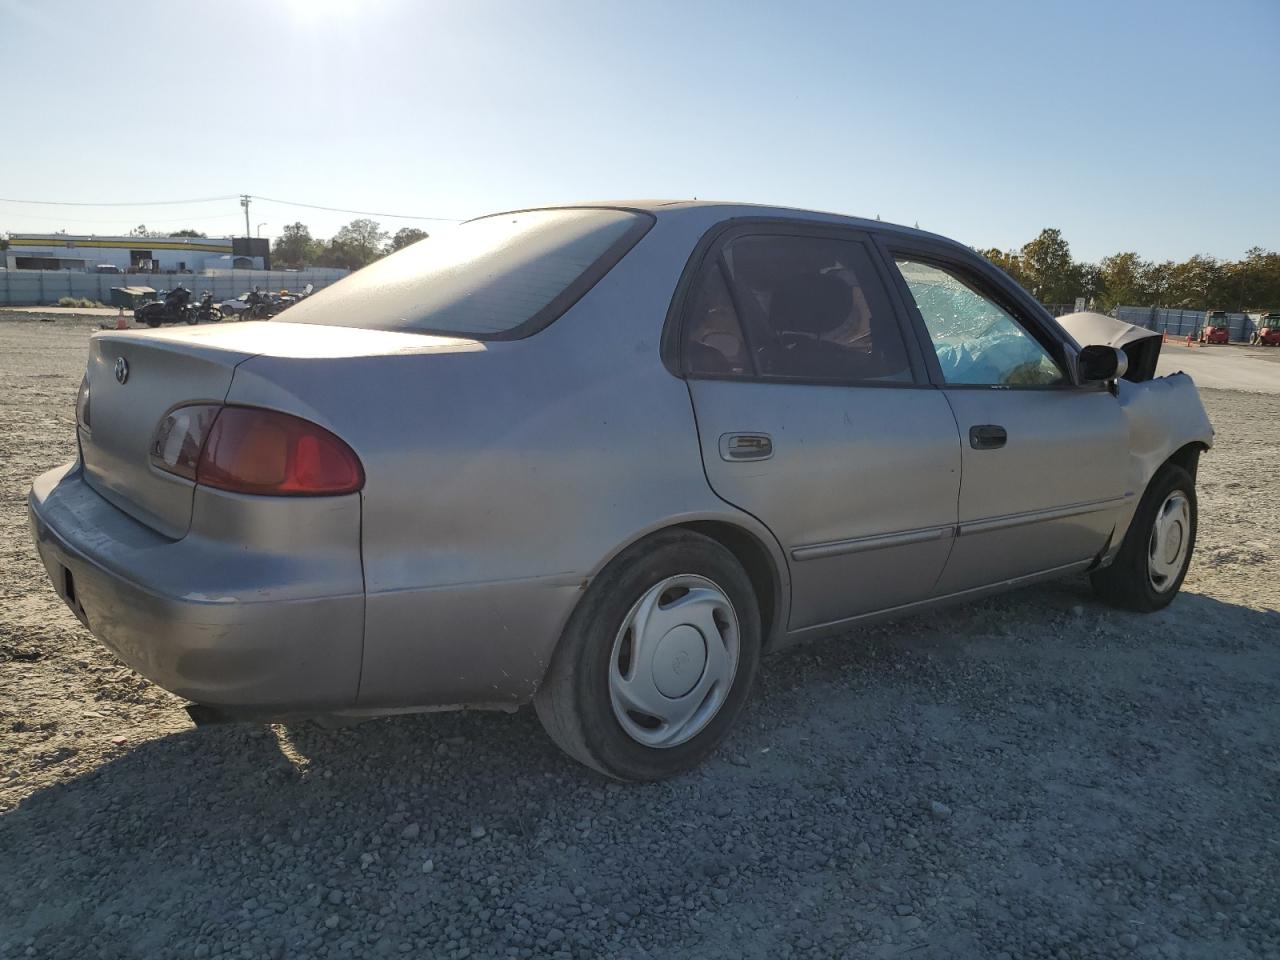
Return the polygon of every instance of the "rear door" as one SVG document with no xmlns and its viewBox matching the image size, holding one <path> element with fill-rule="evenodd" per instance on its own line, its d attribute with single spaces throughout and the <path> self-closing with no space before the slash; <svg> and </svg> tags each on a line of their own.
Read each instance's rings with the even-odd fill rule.
<svg viewBox="0 0 1280 960">
<path fill-rule="evenodd" d="M 976 263 L 936 250 L 898 246 L 890 250 L 902 293 L 915 315 L 918 336 L 928 346 L 927 359 L 958 424 L 962 447 L 963 479 L 959 497 L 958 536 L 938 589 L 946 594 L 1088 562 L 1105 548 L 1128 497 L 1128 427 L 1117 399 L 1104 384 L 1074 384 L 1066 336 Z"/>
<path fill-rule="evenodd" d="M 708 243 L 684 300 L 679 361 L 691 391 L 707 477 L 716 494 L 765 522 L 781 543 L 789 560 L 793 591 L 790 630 L 813 628 L 925 598 L 933 592 L 953 539 L 960 478 L 959 438 L 951 411 L 939 391 L 928 385 L 920 351 L 908 337 L 887 293 L 885 269 L 865 234 L 806 224 L 766 222 L 732 227 Z"/>
</svg>

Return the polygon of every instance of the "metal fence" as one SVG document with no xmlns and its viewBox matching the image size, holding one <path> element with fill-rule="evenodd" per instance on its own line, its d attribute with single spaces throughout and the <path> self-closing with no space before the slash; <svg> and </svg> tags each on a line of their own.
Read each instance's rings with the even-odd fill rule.
<svg viewBox="0 0 1280 960">
<path fill-rule="evenodd" d="M 70 271 L 0 270 L 0 306 L 52 305 L 63 297 L 87 298 L 110 304 L 112 287 L 145 286 L 158 290 L 171 289 L 181 283 L 197 296 L 209 289 L 217 301 L 236 297 L 256 286 L 262 290 L 299 292 L 310 282 L 316 290 L 332 284 L 345 275 L 346 271 L 332 270 L 278 271 L 243 270 L 219 271 L 215 274 L 155 274 L 149 273 L 101 274 Z"/>
<path fill-rule="evenodd" d="M 1151 307 L 1119 306 L 1115 312 L 1116 319 L 1167 334 L 1171 337 L 1198 337 L 1205 323 L 1206 311 Z M 1247 314 L 1240 313 L 1227 313 L 1229 340 L 1237 342 L 1251 343 L 1257 329 L 1256 321 Z"/>
</svg>

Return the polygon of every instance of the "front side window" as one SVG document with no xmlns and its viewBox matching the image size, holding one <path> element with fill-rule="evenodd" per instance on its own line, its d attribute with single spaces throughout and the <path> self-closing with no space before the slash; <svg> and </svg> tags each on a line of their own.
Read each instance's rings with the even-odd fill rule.
<svg viewBox="0 0 1280 960">
<path fill-rule="evenodd" d="M 915 301 L 929 334 L 946 382 L 959 385 L 1050 386 L 1067 382 L 1061 369 L 1048 353 L 1009 313 L 950 272 L 934 265 L 897 257 L 896 263 Z"/>
<path fill-rule="evenodd" d="M 433 231 L 431 236 L 368 266 L 298 304 L 279 317 L 280 321 L 495 339 L 521 334 L 521 327 L 540 327 L 562 310 L 624 256 L 654 221 L 647 215 L 607 208 L 562 208 L 494 215 Z"/>
<path fill-rule="evenodd" d="M 685 343 L 686 370 L 694 374 L 748 375 L 762 378 L 837 382 L 910 381 L 912 377 L 903 338 L 891 306 L 865 246 L 858 241 L 821 237 L 754 235 L 736 238 L 706 263 L 696 290 Z"/>
</svg>

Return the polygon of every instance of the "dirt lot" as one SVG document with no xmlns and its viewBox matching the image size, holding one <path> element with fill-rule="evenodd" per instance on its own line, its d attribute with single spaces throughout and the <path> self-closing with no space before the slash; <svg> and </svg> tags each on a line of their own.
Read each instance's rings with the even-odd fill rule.
<svg viewBox="0 0 1280 960">
<path fill-rule="evenodd" d="M 773 658 L 742 724 L 713 762 L 676 782 L 619 789 L 566 760 L 548 743 L 531 714 L 405 717 L 332 732 L 310 726 L 190 728 L 179 702 L 115 663 L 57 601 L 28 540 L 24 493 L 32 475 L 73 457 L 73 403 L 91 322 L 0 320 L 0 908 L 0 957 L 738 957 L 1280 957 L 1280 502 L 1280 395 L 1205 391 L 1220 444 L 1202 463 L 1200 547 L 1182 596 L 1167 611 L 1148 617 L 1119 614 L 1096 603 L 1078 579 L 856 634 Z"/>
</svg>

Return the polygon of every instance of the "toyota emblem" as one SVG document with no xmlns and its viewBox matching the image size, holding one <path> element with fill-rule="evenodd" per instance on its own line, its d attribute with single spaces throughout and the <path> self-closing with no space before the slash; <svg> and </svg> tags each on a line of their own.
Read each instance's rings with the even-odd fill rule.
<svg viewBox="0 0 1280 960">
<path fill-rule="evenodd" d="M 129 367 L 125 357 L 118 357 L 115 362 L 114 369 L 114 376 L 118 383 L 122 385 L 126 383 L 129 375 Z"/>
</svg>

